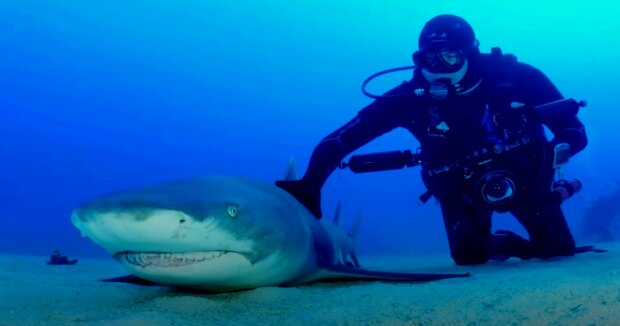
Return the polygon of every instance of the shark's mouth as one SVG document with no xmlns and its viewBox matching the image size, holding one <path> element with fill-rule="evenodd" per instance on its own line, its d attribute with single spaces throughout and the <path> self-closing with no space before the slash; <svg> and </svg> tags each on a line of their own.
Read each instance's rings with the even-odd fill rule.
<svg viewBox="0 0 620 326">
<path fill-rule="evenodd" d="M 143 268 L 152 267 L 158 267 L 162 268 L 169 267 L 182 267 L 218 259 L 230 254 L 239 254 L 239 253 L 228 251 L 207 251 L 183 253 L 146 252 L 123 251 L 115 254 L 114 257 L 123 263 Z"/>
</svg>

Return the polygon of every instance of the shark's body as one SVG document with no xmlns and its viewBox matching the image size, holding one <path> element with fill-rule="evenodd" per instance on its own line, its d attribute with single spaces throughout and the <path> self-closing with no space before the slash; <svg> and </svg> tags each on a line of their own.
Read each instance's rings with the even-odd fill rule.
<svg viewBox="0 0 620 326">
<path fill-rule="evenodd" d="M 110 194 L 86 203 L 73 212 L 72 221 L 82 234 L 104 248 L 125 266 L 128 271 L 138 278 L 165 285 L 193 288 L 213 292 L 240 290 L 264 286 L 280 286 L 293 285 L 325 279 L 371 279 L 405 281 L 426 281 L 466 275 L 460 274 L 415 274 L 360 270 L 355 253 L 355 237 L 345 233 L 335 224 L 316 219 L 288 193 L 272 184 L 238 177 L 215 176 L 170 183 Z"/>
</svg>

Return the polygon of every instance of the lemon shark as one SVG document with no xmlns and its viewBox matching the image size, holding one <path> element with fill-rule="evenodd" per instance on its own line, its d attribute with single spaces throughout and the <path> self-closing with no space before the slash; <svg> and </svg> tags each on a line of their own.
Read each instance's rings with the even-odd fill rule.
<svg viewBox="0 0 620 326">
<path fill-rule="evenodd" d="M 290 286 L 322 280 L 378 280 L 418 282 L 468 276 L 465 274 L 425 274 L 367 270 L 360 267 L 356 253 L 357 223 L 349 233 L 339 227 L 339 209 L 333 222 L 317 219 L 292 196 L 272 183 L 235 176 L 210 176 L 115 192 L 86 202 L 73 211 L 71 219 L 83 236 L 89 238 L 108 252 L 132 275 L 110 280 L 117 281 L 134 281 L 143 280 L 162 285 L 213 292 L 235 291 L 267 286 Z"/>
</svg>

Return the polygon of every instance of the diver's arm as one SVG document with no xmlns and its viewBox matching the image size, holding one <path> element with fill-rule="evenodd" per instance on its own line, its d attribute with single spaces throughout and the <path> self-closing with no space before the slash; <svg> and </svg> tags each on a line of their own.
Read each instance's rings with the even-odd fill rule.
<svg viewBox="0 0 620 326">
<path fill-rule="evenodd" d="M 554 138 L 550 141 L 552 146 L 562 143 L 569 143 L 571 150 L 571 156 L 584 149 L 587 144 L 587 138 L 584 126 L 576 115 L 567 112 L 566 114 L 557 114 L 541 122 L 554 134 Z M 565 98 L 543 72 L 531 66 L 523 64 L 518 75 L 518 81 L 528 98 L 528 103 L 534 106 L 548 103 Z"/>
<path fill-rule="evenodd" d="M 282 180 L 276 181 L 276 185 L 287 191 L 302 203 L 315 217 L 321 217 L 321 190 L 324 184 L 333 171 L 337 168 L 344 157 L 374 139 L 397 127 L 399 120 L 398 99 L 390 98 L 376 100 L 359 112 L 356 117 L 324 138 L 316 147 L 313 152 L 307 170 L 302 179 L 298 180 Z"/>
<path fill-rule="evenodd" d="M 382 110 L 373 104 L 358 113 L 356 117 L 323 139 L 314 150 L 310 160 L 308 169 L 302 179 L 306 180 L 320 189 L 324 183 L 332 172 L 339 166 L 342 159 L 352 152 L 378 137 L 397 127 L 397 123 L 393 117 L 386 116 L 392 114 L 387 110 Z M 374 114 L 368 114 L 369 111 L 380 111 Z"/>
<path fill-rule="evenodd" d="M 588 142 L 584 125 L 580 122 L 576 116 L 561 117 L 555 121 L 551 121 L 546 124 L 554 134 L 555 137 L 551 140 L 551 144 L 554 146 L 561 143 L 568 143 L 570 146 L 570 156 L 574 155 L 584 149 Z"/>
</svg>

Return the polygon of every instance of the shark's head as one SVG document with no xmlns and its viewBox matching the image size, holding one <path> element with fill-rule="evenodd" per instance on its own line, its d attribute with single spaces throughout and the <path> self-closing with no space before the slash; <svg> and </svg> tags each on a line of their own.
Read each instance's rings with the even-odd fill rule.
<svg viewBox="0 0 620 326">
<path fill-rule="evenodd" d="M 283 275 L 293 275 L 310 263 L 312 250 L 312 236 L 306 211 L 284 191 L 270 184 L 234 177 L 221 176 L 189 180 L 110 194 L 83 204 L 72 213 L 72 221 L 82 234 L 104 248 L 123 264 L 132 274 L 154 282 L 178 286 L 187 286 L 215 291 L 223 291 L 267 285 L 274 279 L 282 279 Z"/>
</svg>

